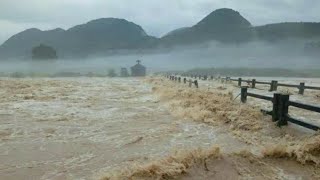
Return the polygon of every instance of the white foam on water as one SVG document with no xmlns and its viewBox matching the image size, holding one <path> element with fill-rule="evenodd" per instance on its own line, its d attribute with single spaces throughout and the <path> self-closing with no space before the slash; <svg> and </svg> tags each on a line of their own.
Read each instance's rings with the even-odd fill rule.
<svg viewBox="0 0 320 180">
<path fill-rule="evenodd" d="M 130 78 L 52 78 L 37 78 L 13 79 L 7 78 L 0 80 L 3 93 L 0 104 L 1 114 L 10 114 L 10 122 L 5 116 L 0 116 L 0 162 L 0 179 L 18 179 L 25 178 L 48 179 L 87 179 L 103 169 L 119 166 L 133 160 L 142 161 L 167 154 L 178 148 L 208 147 L 214 143 L 215 136 L 212 128 L 189 121 L 180 121 L 172 116 L 166 107 L 159 103 L 158 97 L 152 94 L 151 86 L 138 79 Z"/>
</svg>

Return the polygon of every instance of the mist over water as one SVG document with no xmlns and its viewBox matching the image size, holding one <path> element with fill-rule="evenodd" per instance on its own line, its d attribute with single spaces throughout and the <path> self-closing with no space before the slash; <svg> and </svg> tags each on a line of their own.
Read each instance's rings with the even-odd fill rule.
<svg viewBox="0 0 320 180">
<path fill-rule="evenodd" d="M 119 71 L 121 67 L 129 68 L 135 64 L 137 59 L 142 60 L 142 64 L 148 68 L 148 73 L 171 70 L 186 70 L 194 68 L 210 68 L 214 67 L 221 68 L 272 68 L 295 69 L 313 69 L 319 67 L 320 61 L 314 57 L 305 55 L 303 51 L 303 44 L 293 40 L 275 44 L 263 42 L 254 42 L 245 44 L 231 45 L 227 45 L 214 42 L 198 45 L 157 50 L 147 53 L 142 53 L 118 54 L 118 55 L 68 59 L 61 58 L 54 61 L 47 61 L 19 60 L 15 59 L 8 61 L 1 61 L 0 72 L 2 73 L 25 72 L 46 73 L 50 74 L 54 73 L 63 72 L 90 73 L 88 72 L 101 73 L 105 73 L 108 69 L 113 68 Z"/>
</svg>

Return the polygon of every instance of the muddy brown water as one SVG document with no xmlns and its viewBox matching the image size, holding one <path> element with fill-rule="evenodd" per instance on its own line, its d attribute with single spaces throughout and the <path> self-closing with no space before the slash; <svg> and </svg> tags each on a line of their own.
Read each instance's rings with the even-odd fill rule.
<svg viewBox="0 0 320 180">
<path fill-rule="evenodd" d="M 224 128 L 213 127 L 200 123 L 174 117 L 170 113 L 168 107 L 164 104 L 160 103 L 158 97 L 152 93 L 152 86 L 139 79 L 129 78 L 125 79 L 117 78 L 49 78 L 20 79 L 2 78 L 0 84 L 0 179 L 10 180 L 43 179 L 61 180 L 66 179 L 95 179 L 104 172 L 116 167 L 121 167 L 131 162 L 145 162 L 156 157 L 162 157 L 177 149 L 191 149 L 200 147 L 206 148 L 218 143 L 226 152 L 243 148 L 248 146 L 227 133 Z"/>
</svg>

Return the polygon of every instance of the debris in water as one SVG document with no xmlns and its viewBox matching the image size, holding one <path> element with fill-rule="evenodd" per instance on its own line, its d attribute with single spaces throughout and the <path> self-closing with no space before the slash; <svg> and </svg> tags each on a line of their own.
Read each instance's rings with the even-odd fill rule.
<svg viewBox="0 0 320 180">
<path fill-rule="evenodd" d="M 316 135 L 312 137 L 305 139 L 288 144 L 279 144 L 272 147 L 268 147 L 263 151 L 264 157 L 284 158 L 288 158 L 293 159 L 303 164 L 305 164 L 309 163 L 314 164 L 318 166 L 320 166 L 320 135 Z"/>
<path fill-rule="evenodd" d="M 187 151 L 177 151 L 172 155 L 160 160 L 154 161 L 144 165 L 134 164 L 129 167 L 125 169 L 122 168 L 118 170 L 114 170 L 108 173 L 100 179 L 104 180 L 123 179 L 169 179 L 174 178 L 182 174 L 187 173 L 188 169 L 197 164 L 204 164 L 206 159 L 216 159 L 221 157 L 220 151 L 220 147 L 213 147 L 207 150 L 199 149 L 191 151 L 185 152 Z"/>
<path fill-rule="evenodd" d="M 139 137 L 137 138 L 133 141 L 126 144 L 124 145 L 130 145 L 140 142 L 143 138 L 144 137 Z"/>
</svg>

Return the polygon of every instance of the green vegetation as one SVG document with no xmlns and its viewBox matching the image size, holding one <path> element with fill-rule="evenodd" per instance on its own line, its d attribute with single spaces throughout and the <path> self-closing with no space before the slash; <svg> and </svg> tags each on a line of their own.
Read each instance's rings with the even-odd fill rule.
<svg viewBox="0 0 320 180">
<path fill-rule="evenodd" d="M 17 72 L 13 72 L 15 73 L 11 73 L 9 76 L 13 78 L 24 78 L 25 76 L 25 74 L 23 73 Z"/>
<path fill-rule="evenodd" d="M 158 47 L 170 47 L 178 45 L 189 45 L 202 43 L 212 41 L 217 41 L 230 44 L 239 44 L 258 40 L 276 43 L 276 42 L 291 39 L 300 39 L 305 41 L 300 43 L 303 43 L 312 40 L 320 39 L 320 23 L 298 22 L 270 24 L 262 26 L 255 27 L 238 12 L 231 9 L 217 9 L 191 27 L 181 28 L 175 30 L 161 38 L 157 38 L 150 36 L 138 25 L 123 19 L 111 18 L 106 18 L 94 20 L 84 24 L 78 25 L 67 30 L 57 29 L 46 31 L 42 31 L 38 29 L 29 29 L 15 35 L 8 39 L 4 44 L 0 46 L 0 59 L 8 59 L 16 57 L 29 57 L 30 55 L 25 53 L 30 52 L 30 48 L 43 43 L 59 49 L 59 58 L 70 57 L 87 57 L 91 55 L 107 55 L 124 52 L 151 52 Z M 40 53 L 38 57 L 43 57 Z"/>
<path fill-rule="evenodd" d="M 56 59 L 58 58 L 55 49 L 49 46 L 48 46 L 41 44 L 38 46 L 33 48 L 32 51 L 32 59 L 37 60 L 43 60 Z"/>
<path fill-rule="evenodd" d="M 292 38 L 311 39 L 320 36 L 320 23 L 313 23 L 301 22 L 299 23 L 293 22 L 289 23 L 286 23 L 270 24 L 262 26 L 255 27 L 255 31 L 257 32 L 257 37 L 262 40 L 271 41 L 277 41 Z"/>
<path fill-rule="evenodd" d="M 116 77 L 117 75 L 114 69 L 109 69 L 107 75 L 109 77 Z"/>
<path fill-rule="evenodd" d="M 185 28 L 181 30 L 176 30 L 168 34 L 161 39 L 162 43 L 166 45 L 185 44 L 190 44 L 203 42 L 211 40 L 215 40 L 226 43 L 235 43 L 248 42 L 254 38 L 254 30 L 250 22 L 240 15 L 240 13 L 231 9 L 219 9 L 214 11 L 199 22 L 195 25 L 189 28 Z"/>
<path fill-rule="evenodd" d="M 127 68 L 121 68 L 120 75 L 122 77 L 129 77 L 130 76 L 128 71 Z"/>
<path fill-rule="evenodd" d="M 1 72 L 0 77 L 4 77 L 19 78 L 33 78 L 46 77 L 50 77 L 50 75 L 45 73 L 31 72 L 14 72 L 10 73 L 2 73 Z"/>
</svg>

